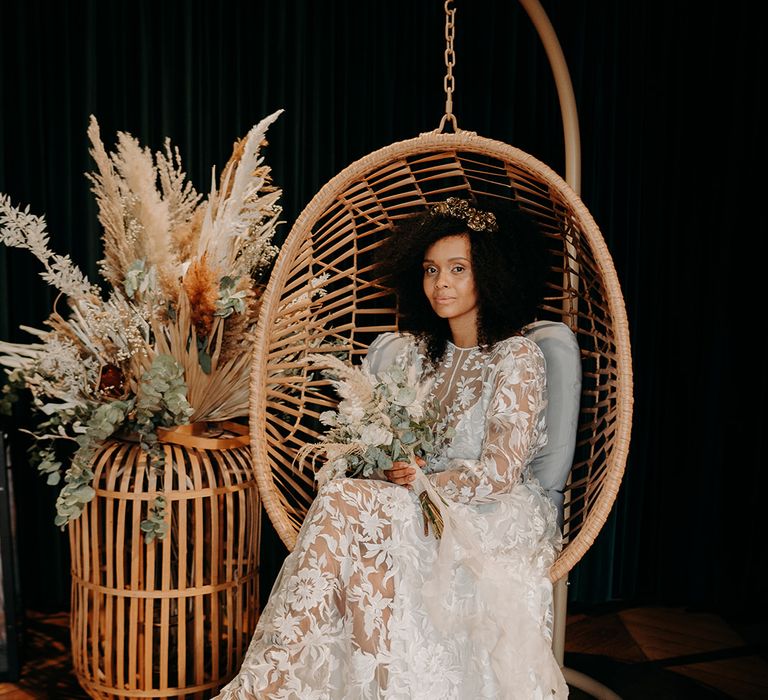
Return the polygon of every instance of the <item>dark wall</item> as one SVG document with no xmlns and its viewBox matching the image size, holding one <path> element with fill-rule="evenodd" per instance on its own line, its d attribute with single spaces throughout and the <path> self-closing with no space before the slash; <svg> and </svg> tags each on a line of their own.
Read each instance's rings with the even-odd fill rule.
<svg viewBox="0 0 768 700">
<path fill-rule="evenodd" d="M 561 42 L 572 77 L 580 119 L 583 171 L 581 196 L 603 232 L 622 284 L 630 323 L 635 377 L 634 427 L 626 475 L 614 512 L 592 550 L 572 573 L 571 599 L 575 605 L 613 601 L 695 605 L 735 615 L 766 612 L 760 593 L 764 569 L 757 545 L 764 484 L 766 364 L 752 352 L 766 274 L 766 209 L 764 205 L 765 89 L 761 60 L 762 30 L 752 3 L 632 3 L 603 0 L 543 1 Z M 207 191 L 212 165 L 223 166 L 233 142 L 269 112 L 286 110 L 268 134 L 267 159 L 284 194 L 283 240 L 296 216 L 327 179 L 358 158 L 387 144 L 436 128 L 444 111 L 444 20 L 442 1 L 347 0 L 228 3 L 132 0 L 51 2 L 2 0 L 0 10 L 0 192 L 46 216 L 54 249 L 70 255 L 95 280 L 100 247 L 96 210 L 83 173 L 91 169 L 86 132 L 89 114 L 97 116 L 108 149 L 120 129 L 156 150 L 171 136 L 198 191 Z M 460 127 L 518 146 L 563 173 L 562 128 L 554 83 L 544 52 L 528 18 L 516 2 L 458 1 L 454 107 Z M 53 524 L 53 492 L 28 468 L 19 453 L 17 484 L 22 587 L 29 606 L 61 608 L 68 604 L 66 541 Z M 40 326 L 54 302 L 29 253 L 0 249 L 0 338 L 29 343 L 19 324 Z M 285 552 L 271 533 L 265 545 L 265 592 Z M 744 403 L 747 396 L 757 400 L 757 411 Z M 23 411 L 13 425 L 24 426 Z"/>
</svg>

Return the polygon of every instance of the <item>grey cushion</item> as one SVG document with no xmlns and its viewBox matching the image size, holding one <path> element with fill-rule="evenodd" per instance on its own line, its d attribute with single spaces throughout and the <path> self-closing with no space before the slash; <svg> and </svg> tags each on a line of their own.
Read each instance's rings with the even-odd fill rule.
<svg viewBox="0 0 768 700">
<path fill-rule="evenodd" d="M 559 524 L 562 528 L 563 508 L 563 491 L 573 462 L 579 413 L 581 389 L 581 359 L 576 337 L 569 327 L 560 322 L 538 321 L 528 326 L 525 335 L 538 344 L 545 358 L 547 378 L 547 399 L 546 418 L 548 442 L 532 462 L 532 471 L 557 507 Z"/>
</svg>

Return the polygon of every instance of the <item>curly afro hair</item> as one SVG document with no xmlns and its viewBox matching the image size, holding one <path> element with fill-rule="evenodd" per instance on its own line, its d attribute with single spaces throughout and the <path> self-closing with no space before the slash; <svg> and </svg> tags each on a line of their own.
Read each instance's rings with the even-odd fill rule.
<svg viewBox="0 0 768 700">
<path fill-rule="evenodd" d="M 469 229 L 466 221 L 445 212 L 434 212 L 431 208 L 406 220 L 395 229 L 380 250 L 378 257 L 381 268 L 397 295 L 400 329 L 410 332 L 425 342 L 429 357 L 436 363 L 441 358 L 451 337 L 448 321 L 435 315 L 423 290 L 423 257 L 428 248 L 439 239 L 455 235 L 467 235 L 470 241 L 471 261 L 478 297 L 478 340 L 481 346 L 489 346 L 503 339 L 520 333 L 525 326 L 537 318 L 539 307 L 543 300 L 547 270 L 547 252 L 544 237 L 534 219 L 520 210 L 512 201 L 474 198 L 469 202 L 471 207 L 495 214 L 498 227 L 496 231 L 476 231 Z"/>
</svg>

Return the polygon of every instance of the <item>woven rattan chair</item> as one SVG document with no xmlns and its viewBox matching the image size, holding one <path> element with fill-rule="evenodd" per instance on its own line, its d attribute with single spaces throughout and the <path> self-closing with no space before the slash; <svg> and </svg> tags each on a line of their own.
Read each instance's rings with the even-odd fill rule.
<svg viewBox="0 0 768 700">
<path fill-rule="evenodd" d="M 314 474 L 305 466 L 294 465 L 294 453 L 308 441 L 315 441 L 322 429 L 316 417 L 337 403 L 327 381 L 309 371 L 304 361 L 308 353 L 343 353 L 358 362 L 377 333 L 397 329 L 396 300 L 376 268 L 373 252 L 399 221 L 452 194 L 465 197 L 471 194 L 511 199 L 537 220 L 549 243 L 551 275 L 540 318 L 564 322 L 576 334 L 582 358 L 582 391 L 575 457 L 565 496 L 564 547 L 550 572 L 556 587 L 554 650 L 562 666 L 567 574 L 590 547 L 609 514 L 619 489 L 628 451 L 632 412 L 632 378 L 629 339 L 623 298 L 609 251 L 595 222 L 573 187 L 542 162 L 514 147 L 464 131 L 443 134 L 440 130 L 387 146 L 355 162 L 329 181 L 302 211 L 283 244 L 264 295 L 255 343 L 251 379 L 250 428 L 257 478 L 265 509 L 285 547 L 292 550 L 302 521 L 315 494 Z M 568 672 L 567 681 L 599 697 L 617 697 L 581 674 Z M 566 129 L 566 146 L 574 141 Z"/>
</svg>

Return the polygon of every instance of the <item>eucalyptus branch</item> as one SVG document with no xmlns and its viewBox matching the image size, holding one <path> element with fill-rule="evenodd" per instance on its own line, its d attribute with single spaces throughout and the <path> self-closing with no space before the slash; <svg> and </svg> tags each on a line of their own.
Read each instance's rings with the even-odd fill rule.
<svg viewBox="0 0 768 700">
<path fill-rule="evenodd" d="M 91 466 L 92 460 L 103 441 L 113 435 L 125 422 L 126 418 L 133 406 L 133 401 L 118 401 L 100 405 L 94 412 L 85 432 L 77 438 L 78 448 L 64 477 L 65 484 L 62 488 L 57 499 L 55 523 L 63 528 L 66 524 L 80 515 L 86 504 L 92 500 L 95 494 L 92 484 L 94 476 Z"/>
<path fill-rule="evenodd" d="M 142 376 L 136 407 L 135 430 L 139 437 L 141 446 L 147 455 L 147 465 L 158 472 L 161 477 L 164 463 L 164 452 L 157 439 L 157 428 L 177 425 L 186 423 L 193 411 L 187 400 L 187 388 L 185 383 L 183 370 L 171 355 L 157 355 L 149 371 Z M 159 495 L 150 506 L 148 518 L 141 522 L 141 528 L 145 535 L 145 541 L 149 542 L 156 537 L 162 539 L 167 532 L 166 499 Z"/>
</svg>

